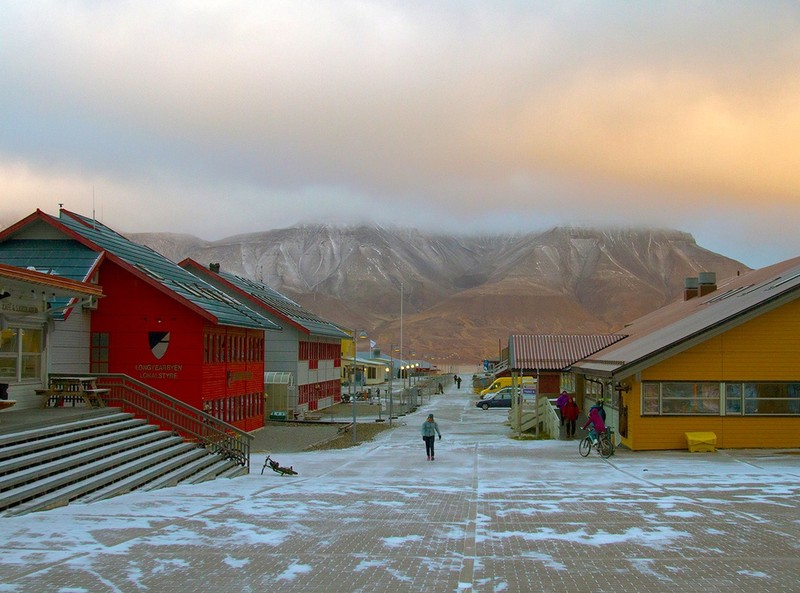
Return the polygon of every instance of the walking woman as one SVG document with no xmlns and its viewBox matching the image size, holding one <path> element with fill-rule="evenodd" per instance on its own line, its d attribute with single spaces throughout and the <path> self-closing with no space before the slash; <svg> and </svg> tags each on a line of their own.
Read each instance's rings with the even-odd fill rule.
<svg viewBox="0 0 800 593">
<path fill-rule="evenodd" d="M 441 438 L 441 433 L 433 414 L 429 414 L 422 426 L 421 433 L 425 444 L 428 461 L 434 461 L 434 444 L 437 433 L 440 440 Z"/>
<path fill-rule="evenodd" d="M 576 423 L 580 411 L 573 395 L 569 399 L 562 411 L 562 416 L 566 421 L 566 438 L 571 439 L 575 437 Z"/>
</svg>

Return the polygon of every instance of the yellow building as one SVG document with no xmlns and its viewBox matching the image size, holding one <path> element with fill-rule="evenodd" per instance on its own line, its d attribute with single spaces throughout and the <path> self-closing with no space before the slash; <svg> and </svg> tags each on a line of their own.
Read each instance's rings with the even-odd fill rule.
<svg viewBox="0 0 800 593">
<path fill-rule="evenodd" d="M 717 285 L 713 274 L 703 273 L 696 279 L 687 279 L 685 298 L 627 325 L 620 332 L 628 337 L 575 364 L 572 369 L 586 386 L 601 386 L 611 420 L 624 445 L 632 450 L 687 449 L 687 432 L 713 432 L 718 448 L 800 448 L 800 258 L 796 258 L 731 278 Z"/>
</svg>

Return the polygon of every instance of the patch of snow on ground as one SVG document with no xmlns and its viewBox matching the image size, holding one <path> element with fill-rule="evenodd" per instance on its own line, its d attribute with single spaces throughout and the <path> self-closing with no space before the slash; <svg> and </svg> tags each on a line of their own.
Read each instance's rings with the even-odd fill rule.
<svg viewBox="0 0 800 593">
<path fill-rule="evenodd" d="M 419 535 L 410 535 L 412 536 L 396 537 L 390 537 L 382 538 L 385 546 L 390 547 L 399 547 L 404 545 L 410 542 L 417 542 L 422 541 L 423 537 Z"/>
<path fill-rule="evenodd" d="M 748 576 L 758 578 L 772 578 L 768 574 L 758 571 L 741 570 L 736 573 L 743 576 Z"/>
<path fill-rule="evenodd" d="M 305 564 L 301 564 L 294 560 L 287 568 L 284 572 L 277 576 L 275 580 L 283 580 L 290 581 L 295 579 L 297 575 L 302 574 L 308 573 L 311 571 L 311 567 Z"/>
<path fill-rule="evenodd" d="M 641 574 L 653 577 L 661 581 L 667 581 L 671 583 L 672 579 L 658 572 L 652 566 L 654 560 L 647 558 L 632 558 L 628 560 L 634 568 Z"/>
<path fill-rule="evenodd" d="M 357 572 L 361 572 L 368 569 L 373 568 L 378 568 L 386 566 L 387 563 L 383 561 L 373 560 L 361 560 L 354 570 Z"/>
<path fill-rule="evenodd" d="M 542 563 L 546 566 L 555 570 L 560 571 L 567 570 L 566 566 L 551 556 L 546 554 L 531 552 L 525 552 L 520 555 L 525 558 L 533 559 Z"/>
<path fill-rule="evenodd" d="M 223 561 L 226 564 L 232 568 L 242 568 L 250 563 L 250 559 L 240 559 L 234 558 L 230 556 L 226 556 Z"/>
<path fill-rule="evenodd" d="M 503 532 L 491 532 L 487 535 L 488 539 L 498 540 L 506 538 L 517 537 L 526 541 L 538 541 L 553 540 L 595 546 L 602 546 L 610 544 L 633 543 L 658 549 L 662 549 L 680 538 L 691 536 L 687 533 L 675 530 L 669 527 L 657 527 L 650 529 L 644 529 L 636 527 L 621 533 L 611 533 L 600 530 L 589 534 L 586 529 L 579 529 L 571 532 L 559 533 L 550 528 L 542 528 L 534 532 L 507 531 Z"/>
</svg>

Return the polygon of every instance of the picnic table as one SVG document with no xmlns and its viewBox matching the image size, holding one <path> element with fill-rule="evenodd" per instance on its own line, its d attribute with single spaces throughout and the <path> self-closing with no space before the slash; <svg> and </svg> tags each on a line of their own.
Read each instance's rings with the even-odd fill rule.
<svg viewBox="0 0 800 593">
<path fill-rule="evenodd" d="M 51 376 L 48 389 L 36 391 L 42 398 L 41 407 L 45 409 L 49 405 L 63 407 L 66 402 L 71 402 L 73 406 L 78 402 L 82 402 L 88 407 L 105 407 L 105 402 L 103 398 L 111 390 L 97 387 L 97 377 L 91 376 Z"/>
</svg>

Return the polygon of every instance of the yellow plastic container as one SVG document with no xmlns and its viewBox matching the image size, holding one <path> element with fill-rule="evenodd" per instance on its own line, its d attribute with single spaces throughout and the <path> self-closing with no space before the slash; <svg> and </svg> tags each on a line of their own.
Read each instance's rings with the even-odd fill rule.
<svg viewBox="0 0 800 593">
<path fill-rule="evenodd" d="M 712 432 L 687 432 L 685 433 L 687 440 L 688 448 L 690 452 L 716 452 L 716 434 Z"/>
</svg>

